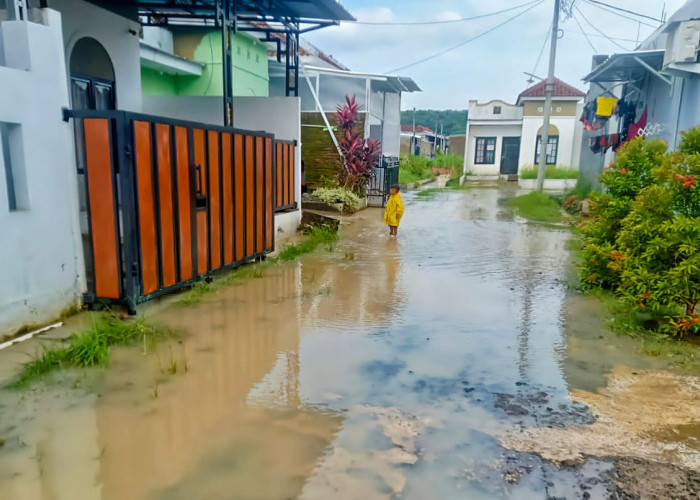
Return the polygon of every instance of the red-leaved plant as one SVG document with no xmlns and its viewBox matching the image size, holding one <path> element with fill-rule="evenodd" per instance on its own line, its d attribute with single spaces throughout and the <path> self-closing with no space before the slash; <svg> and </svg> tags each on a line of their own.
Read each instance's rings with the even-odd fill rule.
<svg viewBox="0 0 700 500">
<path fill-rule="evenodd" d="M 347 187 L 358 193 L 364 192 L 368 179 L 372 176 L 381 154 L 381 146 L 378 140 L 367 140 L 359 136 L 355 128 L 359 106 L 356 102 L 356 97 L 346 95 L 346 103 L 337 106 L 337 111 L 334 115 L 338 121 L 342 136 L 339 145 L 342 155 L 338 181 L 341 186 Z"/>
</svg>

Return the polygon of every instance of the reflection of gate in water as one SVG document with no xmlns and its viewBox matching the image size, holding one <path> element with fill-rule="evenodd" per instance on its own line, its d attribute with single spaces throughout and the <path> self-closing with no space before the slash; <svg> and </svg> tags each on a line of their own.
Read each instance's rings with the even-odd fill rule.
<svg viewBox="0 0 700 500">
<path fill-rule="evenodd" d="M 124 303 L 132 312 L 137 304 L 207 277 L 216 271 L 262 257 L 274 249 L 274 209 L 295 206 L 293 183 L 294 143 L 276 143 L 272 135 L 115 111 L 67 111 L 66 115 L 75 121 L 78 174 L 84 198 L 81 202 L 88 292 L 84 302 Z"/>
<path fill-rule="evenodd" d="M 368 184 L 367 194 L 368 196 L 368 206 L 384 207 L 388 199 L 390 186 L 394 184 L 398 184 L 400 159 L 397 157 L 389 157 L 383 156 L 380 165 L 376 168 L 374 174 Z"/>
</svg>

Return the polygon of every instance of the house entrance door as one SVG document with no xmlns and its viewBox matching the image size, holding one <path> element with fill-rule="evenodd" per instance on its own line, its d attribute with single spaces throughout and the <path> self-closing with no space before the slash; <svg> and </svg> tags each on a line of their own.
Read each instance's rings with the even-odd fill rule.
<svg viewBox="0 0 700 500">
<path fill-rule="evenodd" d="M 500 174 L 505 175 L 512 175 L 518 173 L 518 168 L 520 144 L 520 137 L 503 137 L 500 170 Z"/>
</svg>

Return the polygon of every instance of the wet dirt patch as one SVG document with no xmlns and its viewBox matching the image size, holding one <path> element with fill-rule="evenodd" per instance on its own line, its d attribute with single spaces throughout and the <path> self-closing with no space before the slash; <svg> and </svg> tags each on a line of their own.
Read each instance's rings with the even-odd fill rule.
<svg viewBox="0 0 700 500">
<path fill-rule="evenodd" d="M 609 491 L 609 499 L 614 500 L 638 500 L 650 498 L 682 500 L 696 500 L 700 494 L 700 473 L 698 472 L 672 465 L 632 458 L 622 458 L 615 461 L 616 466 L 614 470 L 607 474 L 610 482 Z"/>
<path fill-rule="evenodd" d="M 554 428 L 563 428 L 573 425 L 581 425 L 592 424 L 595 419 L 586 405 L 576 402 L 562 401 L 547 391 L 535 389 L 534 390 L 522 391 L 514 394 L 496 393 L 496 400 L 495 407 L 501 410 L 510 417 L 518 418 L 521 423 L 531 423 L 541 427 Z"/>
<path fill-rule="evenodd" d="M 548 460 L 558 463 L 569 463 L 581 461 L 585 455 L 600 457 L 625 457 L 663 463 L 700 471 L 700 450 L 686 439 L 679 439 L 689 428 L 695 430 L 700 422 L 700 406 L 696 403 L 700 397 L 700 378 L 661 371 L 635 371 L 626 367 L 617 367 L 610 373 L 608 386 L 597 393 L 575 390 L 570 393 L 573 401 L 588 406 L 596 419 L 592 424 L 558 428 L 538 427 L 519 429 L 512 428 L 500 437 L 502 444 L 509 449 L 536 453 Z"/>
</svg>

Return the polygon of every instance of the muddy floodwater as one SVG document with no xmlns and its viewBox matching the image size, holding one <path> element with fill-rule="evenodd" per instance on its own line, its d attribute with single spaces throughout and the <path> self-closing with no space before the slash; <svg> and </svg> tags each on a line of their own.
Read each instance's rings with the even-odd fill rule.
<svg viewBox="0 0 700 500">
<path fill-rule="evenodd" d="M 149 306 L 149 320 L 164 323 L 181 332 L 181 337 L 158 345 L 114 349 L 110 369 L 66 374 L 23 391 L 0 390 L 0 499 L 332 499 L 651 498 L 653 493 L 673 491 L 674 498 L 698 498 L 700 462 L 700 380 L 667 370 L 667 361 L 638 355 L 633 341 L 613 335 L 606 328 L 606 315 L 598 301 L 572 290 L 568 231 L 562 227 L 530 223 L 515 217 L 505 202 L 517 191 L 504 186 L 456 191 L 446 190 L 427 197 L 405 193 L 406 214 L 397 239 L 389 238 L 378 210 L 368 209 L 342 223 L 340 242 L 333 251 L 320 250 L 294 263 L 267 265 L 264 274 L 206 296 L 199 304 L 186 307 L 172 303 Z M 26 359 L 27 346 L 2 351 L 0 378 L 12 375 L 7 367 Z"/>
</svg>

